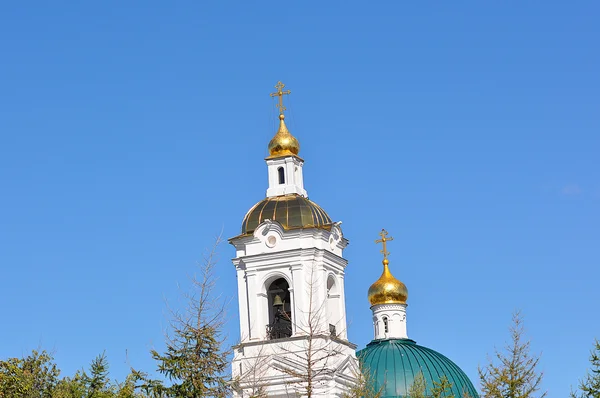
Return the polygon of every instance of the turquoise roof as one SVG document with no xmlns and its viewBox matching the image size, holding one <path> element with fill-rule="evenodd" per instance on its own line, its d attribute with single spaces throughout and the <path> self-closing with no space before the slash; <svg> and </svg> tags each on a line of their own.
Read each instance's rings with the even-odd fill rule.
<svg viewBox="0 0 600 398">
<path fill-rule="evenodd" d="M 461 369 L 447 357 L 433 350 L 416 344 L 412 339 L 390 339 L 388 340 L 375 340 L 368 344 L 366 348 L 358 351 L 357 355 L 363 367 L 370 372 L 376 389 L 383 385 L 384 387 L 382 398 L 389 397 L 407 397 L 407 393 L 413 382 L 414 377 L 421 371 L 426 382 L 426 394 L 430 396 L 434 381 L 438 382 L 444 374 L 452 385 L 452 392 L 456 398 L 462 398 L 464 391 L 468 392 L 472 398 L 477 398 L 478 395 L 472 383 Z"/>
</svg>

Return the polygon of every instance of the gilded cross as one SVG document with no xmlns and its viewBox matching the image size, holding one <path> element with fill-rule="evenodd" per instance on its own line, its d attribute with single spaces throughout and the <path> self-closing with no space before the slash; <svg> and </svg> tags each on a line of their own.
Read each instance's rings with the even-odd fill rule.
<svg viewBox="0 0 600 398">
<path fill-rule="evenodd" d="M 381 251 L 384 257 L 385 260 L 390 253 L 387 250 L 387 243 L 385 242 L 391 241 L 395 238 L 391 237 L 388 237 L 388 232 L 384 229 L 383 228 L 379 235 L 381 236 L 381 239 L 376 240 L 375 243 L 382 243 L 383 247 Z"/>
<path fill-rule="evenodd" d="M 286 108 L 283 104 L 283 95 L 288 95 L 292 92 L 290 90 L 282 91 L 285 86 L 280 80 L 276 85 L 277 92 L 269 94 L 272 97 L 278 96 L 279 98 L 279 102 L 276 106 L 279 108 L 279 112 L 281 116 L 286 109 Z"/>
</svg>

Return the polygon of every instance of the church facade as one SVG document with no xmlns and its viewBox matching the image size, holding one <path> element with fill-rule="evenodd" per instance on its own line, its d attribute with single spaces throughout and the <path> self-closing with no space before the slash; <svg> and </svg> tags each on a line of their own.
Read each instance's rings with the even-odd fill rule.
<svg viewBox="0 0 600 398">
<path fill-rule="evenodd" d="M 387 242 L 393 239 L 383 230 L 378 241 L 383 247 L 383 273 L 368 291 L 373 317 L 374 341 L 358 352 L 347 336 L 344 278 L 348 262 L 342 255 L 348 243 L 338 222 L 333 221 L 323 209 L 309 199 L 304 184 L 302 171 L 304 160 L 299 156 L 300 146 L 285 124 L 283 97 L 289 93 L 279 81 L 272 96 L 278 98 L 279 128 L 268 147 L 269 155 L 266 159 L 268 183 L 265 199 L 252 206 L 243 219 L 241 234 L 228 240 L 236 250 L 233 262 L 237 275 L 237 293 L 239 305 L 240 343 L 234 347 L 232 373 L 235 397 L 287 397 L 291 396 L 344 397 L 364 374 L 382 397 L 406 397 L 415 377 L 422 377 L 427 391 L 431 391 L 433 383 L 445 376 L 450 382 L 457 398 L 467 394 L 476 398 L 477 393 L 464 373 L 449 359 L 408 339 L 406 324 L 407 289 L 405 285 L 393 277 L 389 269 Z"/>
</svg>

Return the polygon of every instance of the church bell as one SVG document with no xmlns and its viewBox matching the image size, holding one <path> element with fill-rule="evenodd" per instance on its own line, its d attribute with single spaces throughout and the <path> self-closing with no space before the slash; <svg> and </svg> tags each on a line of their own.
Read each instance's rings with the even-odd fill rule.
<svg viewBox="0 0 600 398">
<path fill-rule="evenodd" d="M 273 307 L 283 306 L 284 303 L 283 302 L 279 294 L 275 295 L 273 302 Z"/>
</svg>

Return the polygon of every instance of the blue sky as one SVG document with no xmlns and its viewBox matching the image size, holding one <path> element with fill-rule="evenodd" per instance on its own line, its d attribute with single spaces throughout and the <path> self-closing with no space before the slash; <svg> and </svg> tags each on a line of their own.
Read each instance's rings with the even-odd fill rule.
<svg viewBox="0 0 600 398">
<path fill-rule="evenodd" d="M 4 3 L 0 5 L 0 236 L 1 293 L 0 358 L 21 355 L 38 346 L 53 350 L 60 367 L 69 375 L 106 349 L 115 377 L 122 379 L 130 366 L 152 371 L 149 348 L 161 348 L 168 317 L 164 301 L 178 306 L 178 292 L 215 235 L 237 236 L 245 212 L 265 195 L 267 145 L 276 128 L 276 110 L 269 94 L 279 79 L 291 89 L 286 122 L 301 144 L 308 195 L 339 221 L 350 243 L 346 281 L 350 339 L 362 348 L 373 337 L 366 291 L 381 271 L 377 234 L 384 227 L 396 238 L 390 245 L 392 272 L 409 287 L 408 336 L 456 361 L 477 385 L 476 367 L 507 339 L 512 311 L 522 309 L 534 353 L 542 353 L 541 365 L 550 397 L 564 397 L 588 367 L 587 357 L 600 328 L 597 292 L 600 273 L 599 73 L 600 5 L 596 2 L 305 2 L 299 3 L 224 2 L 108 2 L 70 2 Z M 224 297 L 231 297 L 229 332 L 232 343 L 238 335 L 232 246 L 220 247 L 219 284 Z"/>
</svg>

